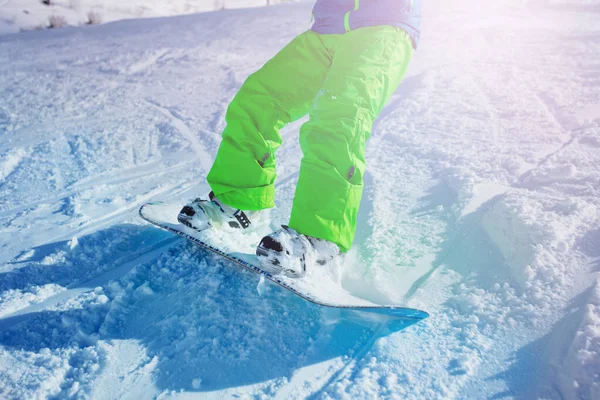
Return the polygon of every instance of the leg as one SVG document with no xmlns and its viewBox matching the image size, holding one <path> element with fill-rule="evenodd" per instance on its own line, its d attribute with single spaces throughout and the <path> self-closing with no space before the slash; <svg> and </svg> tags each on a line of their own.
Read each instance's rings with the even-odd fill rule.
<svg viewBox="0 0 600 400">
<path fill-rule="evenodd" d="M 412 53 L 412 45 L 408 35 L 396 28 L 389 26 L 375 26 L 355 30 L 343 35 L 332 35 L 334 53 L 332 66 L 321 91 L 309 113 L 311 119 L 301 127 L 300 142 L 304 153 L 289 226 L 303 234 L 331 241 L 339 245 L 343 251 L 351 247 L 356 227 L 356 219 L 362 195 L 364 170 L 366 165 L 364 157 L 365 143 L 369 136 L 373 122 L 404 76 Z"/>
<path fill-rule="evenodd" d="M 310 30 L 297 37 L 261 68 L 247 79 L 229 106 L 226 116 L 227 125 L 215 160 L 207 179 L 215 195 L 227 205 L 244 210 L 255 210 L 274 207 L 275 152 L 282 142 L 279 130 L 284 125 L 305 115 L 322 85 L 331 63 L 331 58 L 317 34 Z"/>
</svg>

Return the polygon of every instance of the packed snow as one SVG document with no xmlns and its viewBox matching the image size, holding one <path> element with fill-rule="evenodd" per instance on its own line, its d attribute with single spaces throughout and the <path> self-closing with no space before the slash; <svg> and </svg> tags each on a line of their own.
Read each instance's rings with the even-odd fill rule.
<svg viewBox="0 0 600 400">
<path fill-rule="evenodd" d="M 368 167 L 356 241 L 341 272 L 340 284 L 352 294 L 372 302 L 403 305 L 429 311 L 430 318 L 399 330 L 379 321 L 359 321 L 309 303 L 173 235 L 144 223 L 136 211 L 150 199 L 180 204 L 209 190 L 204 180 L 219 144 L 226 108 L 245 78 L 309 25 L 311 2 L 162 18 L 130 20 L 83 27 L 0 35 L 0 398 L 16 398 L 394 398 L 493 398 L 600 399 L 600 23 L 600 4 L 597 0 L 475 1 L 454 2 L 430 0 L 424 3 L 423 37 L 408 74 L 374 126 L 367 150 Z M 298 140 L 300 121 L 283 129 L 285 142 L 278 154 L 277 206 L 271 213 L 272 225 L 287 223 L 301 158 Z M 26 3 L 0 0 L 2 16 L 7 7 Z"/>
</svg>

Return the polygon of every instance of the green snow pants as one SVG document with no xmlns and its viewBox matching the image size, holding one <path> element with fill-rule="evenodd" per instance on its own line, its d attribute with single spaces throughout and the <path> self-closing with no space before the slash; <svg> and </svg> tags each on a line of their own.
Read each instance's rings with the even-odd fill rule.
<svg viewBox="0 0 600 400">
<path fill-rule="evenodd" d="M 303 154 L 289 225 L 300 233 L 334 242 L 347 251 L 352 245 L 363 188 L 365 142 L 369 137 L 373 122 L 404 76 L 413 51 L 411 40 L 405 32 L 392 26 L 373 26 L 356 29 L 344 34 L 318 34 L 309 30 L 298 36 L 256 72 L 249 76 L 229 106 L 226 115 L 226 125 L 215 161 L 207 179 L 215 195 L 227 205 L 244 210 L 256 210 L 274 207 L 275 153 L 282 143 L 279 128 L 309 113 L 309 119 L 300 129 L 300 143 Z"/>
</svg>

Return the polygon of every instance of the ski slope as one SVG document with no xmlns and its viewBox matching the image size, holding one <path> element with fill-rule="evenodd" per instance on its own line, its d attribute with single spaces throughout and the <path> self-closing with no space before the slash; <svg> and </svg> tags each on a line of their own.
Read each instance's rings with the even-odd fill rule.
<svg viewBox="0 0 600 400">
<path fill-rule="evenodd" d="M 100 24 L 124 19 L 160 17 L 237 8 L 256 7 L 278 4 L 289 0 L 171 0 L 167 1 L 147 0 L 129 0 L 125 1 L 117 0 L 0 0 L 0 34 L 13 33 L 23 31 L 47 29 L 51 27 L 56 28 L 67 26 L 81 26 L 89 24 Z"/>
<path fill-rule="evenodd" d="M 600 63 L 600 3 L 596 0 L 556 0 L 475 2 L 428 1 L 424 4 L 423 38 L 406 78 L 377 121 L 367 148 L 368 168 L 356 242 L 340 278 L 343 287 L 368 301 L 405 305 L 429 311 L 430 318 L 402 330 L 379 322 L 358 321 L 321 309 L 267 284 L 181 239 L 144 223 L 136 214 L 140 205 L 150 200 L 182 202 L 209 191 L 204 179 L 218 147 L 225 109 L 245 78 L 309 25 L 311 2 L 164 18 L 121 21 L 103 25 L 0 36 L 0 398 L 186 399 L 191 398 L 475 399 L 488 398 L 600 399 Z M 301 158 L 298 137 L 300 121 L 283 129 L 285 142 L 278 154 L 277 207 L 270 214 L 274 225 L 287 222 Z"/>
</svg>

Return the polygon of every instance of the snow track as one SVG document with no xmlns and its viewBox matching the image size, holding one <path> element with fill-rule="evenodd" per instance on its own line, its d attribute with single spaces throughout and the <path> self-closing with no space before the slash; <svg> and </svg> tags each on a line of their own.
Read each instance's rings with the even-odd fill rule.
<svg viewBox="0 0 600 400">
<path fill-rule="evenodd" d="M 0 320 L 0 330 L 5 330 L 25 321 L 33 315 L 61 304 L 87 293 L 114 280 L 118 280 L 125 275 L 136 265 L 146 263 L 152 260 L 162 253 L 169 249 L 177 240 L 177 238 L 170 237 L 157 243 L 116 260 L 110 268 L 98 275 L 86 280 L 83 282 L 68 286 L 65 291 L 62 291 L 48 298 L 43 301 L 16 311 L 3 317 Z"/>
<path fill-rule="evenodd" d="M 376 122 L 367 149 L 368 166 L 356 240 L 341 282 L 355 294 L 380 303 L 400 303 L 430 311 L 431 318 L 410 327 L 361 322 L 342 312 L 328 312 L 268 285 L 258 295 L 256 277 L 171 235 L 141 223 L 136 209 L 147 200 L 181 202 L 208 191 L 205 178 L 219 143 L 226 106 L 246 77 L 307 26 L 310 3 L 111 24 L 0 37 L 0 398 L 402 398 L 506 398 L 598 399 L 599 347 L 600 171 L 599 70 L 592 55 L 600 51 L 596 4 L 550 0 L 518 4 L 426 1 L 423 40 L 406 78 Z M 283 129 L 284 144 L 278 153 L 277 207 L 271 212 L 274 225 L 287 222 L 302 157 L 297 138 L 302 119 Z"/>
</svg>

